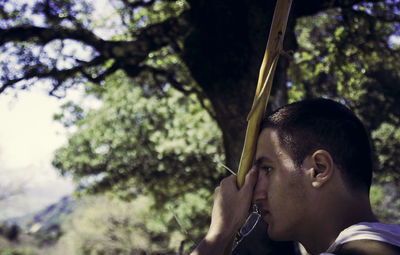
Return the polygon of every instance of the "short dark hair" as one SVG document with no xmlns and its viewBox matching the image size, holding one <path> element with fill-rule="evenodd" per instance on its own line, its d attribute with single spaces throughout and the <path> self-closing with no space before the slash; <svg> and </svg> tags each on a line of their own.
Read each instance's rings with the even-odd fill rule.
<svg viewBox="0 0 400 255">
<path fill-rule="evenodd" d="M 271 128 L 277 130 L 281 145 L 289 154 L 297 167 L 301 166 L 305 158 L 319 149 L 327 150 L 331 155 L 335 164 L 341 171 L 348 186 L 360 189 L 365 188 L 368 192 L 371 186 L 372 174 L 372 164 L 371 149 L 368 135 L 363 124 L 350 109 L 341 104 L 331 100 L 325 99 L 310 99 L 286 105 L 278 109 L 263 119 L 260 130 L 267 128 Z"/>
</svg>

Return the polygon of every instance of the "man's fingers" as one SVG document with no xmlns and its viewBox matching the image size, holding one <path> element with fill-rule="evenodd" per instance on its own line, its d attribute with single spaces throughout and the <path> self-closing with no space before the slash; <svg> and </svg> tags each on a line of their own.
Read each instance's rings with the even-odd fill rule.
<svg viewBox="0 0 400 255">
<path fill-rule="evenodd" d="M 236 182 L 236 176 L 231 175 L 231 176 L 225 178 L 220 182 L 220 186 L 231 185 Z"/>
<path fill-rule="evenodd" d="M 227 191 L 225 190 L 229 190 L 233 187 L 232 186 L 236 188 L 236 176 L 231 175 L 231 176 L 225 178 L 221 180 L 220 184 L 219 186 L 215 188 L 214 194 L 216 195 L 220 193 L 221 191 L 222 190 Z"/>
<path fill-rule="evenodd" d="M 249 170 L 249 171 L 246 175 L 244 184 L 242 188 L 243 189 L 245 189 L 247 191 L 253 190 L 258 178 L 258 172 L 256 168 L 254 167 Z"/>
</svg>

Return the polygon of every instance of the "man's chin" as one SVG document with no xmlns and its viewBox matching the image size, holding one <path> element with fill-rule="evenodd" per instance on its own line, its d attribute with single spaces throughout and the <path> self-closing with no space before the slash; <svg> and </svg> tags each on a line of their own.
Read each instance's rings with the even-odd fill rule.
<svg viewBox="0 0 400 255">
<path fill-rule="evenodd" d="M 276 241 L 289 241 L 291 240 L 284 235 L 284 234 L 277 231 L 270 225 L 268 225 L 267 230 L 268 235 L 271 240 Z"/>
</svg>

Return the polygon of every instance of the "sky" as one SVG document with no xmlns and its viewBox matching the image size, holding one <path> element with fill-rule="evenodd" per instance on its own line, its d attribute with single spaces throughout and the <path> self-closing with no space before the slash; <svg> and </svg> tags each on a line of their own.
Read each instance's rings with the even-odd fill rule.
<svg viewBox="0 0 400 255">
<path fill-rule="evenodd" d="M 35 86 L 30 91 L 15 91 L 11 90 L 5 94 L 0 94 L 0 192 L 7 190 L 19 190 L 18 194 L 0 202 L 0 220 L 20 216 L 37 211 L 52 203 L 56 202 L 63 196 L 71 194 L 74 188 L 71 178 L 61 177 L 51 164 L 52 156 L 55 150 L 67 143 L 68 131 L 59 123 L 53 120 L 53 114 L 60 112 L 59 107 L 69 99 L 78 100 L 80 92 L 76 91 L 70 91 L 65 99 L 59 99 L 49 96 L 45 90 Z"/>
<path fill-rule="evenodd" d="M 83 101 L 82 91 L 69 89 L 66 98 L 60 99 L 48 96 L 48 91 L 41 84 L 36 84 L 28 91 L 7 90 L 0 95 L 0 197 L 5 190 L 19 190 L 18 194 L 5 200 L 0 200 L 0 220 L 22 216 L 39 210 L 57 201 L 64 196 L 73 193 L 74 187 L 71 178 L 62 177 L 50 164 L 55 150 L 67 142 L 68 132 L 60 123 L 53 121 L 53 114 L 58 113 L 61 105 L 70 100 L 78 102 L 85 102 L 81 104 L 85 109 L 98 107 L 100 102 L 87 98 Z M 93 2 L 95 8 L 90 19 L 100 24 L 94 31 L 98 35 L 104 39 L 109 38 L 119 31 L 121 21 L 115 18 L 115 11 L 107 0 L 97 0 Z M 89 52 L 69 41 L 69 46 L 65 48 L 65 55 L 74 52 L 83 60 L 92 58 Z M 30 17 L 38 24 L 42 23 L 42 18 L 34 16 Z M 33 0 L 23 0 L 27 3 L 33 5 Z M 12 10 L 18 6 L 9 5 Z"/>
<path fill-rule="evenodd" d="M 68 89 L 66 98 L 60 99 L 48 96 L 48 89 L 39 82 L 28 91 L 7 90 L 0 95 L 0 197 L 5 190 L 21 190 L 18 195 L 12 196 L 5 200 L 0 200 L 0 221 L 5 219 L 22 216 L 39 210 L 57 201 L 64 196 L 72 193 L 75 188 L 70 178 L 61 177 L 51 164 L 54 151 L 67 142 L 68 132 L 60 123 L 53 121 L 53 114 L 58 113 L 61 105 L 70 100 L 78 103 L 85 109 L 100 107 L 99 102 L 90 98 L 83 98 L 83 92 L 76 89 Z M 104 39 L 108 39 L 122 30 L 121 22 L 115 10 L 107 0 L 87 0 L 94 3 L 94 10 L 88 17 L 95 25 L 94 32 Z M 92 57 L 90 52 L 70 40 L 64 50 L 64 54 L 77 54 L 81 60 L 88 60 Z M 41 17 L 32 15 L 35 24 L 41 24 L 43 21 Z M 27 3 L 32 7 L 34 0 L 24 0 L 19 3 Z M 15 4 L 6 5 L 10 10 L 18 8 Z"/>
</svg>

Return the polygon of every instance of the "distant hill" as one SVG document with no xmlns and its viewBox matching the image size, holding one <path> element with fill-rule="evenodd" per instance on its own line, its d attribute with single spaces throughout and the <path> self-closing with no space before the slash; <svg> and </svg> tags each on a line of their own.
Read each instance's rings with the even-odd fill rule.
<svg viewBox="0 0 400 255">
<path fill-rule="evenodd" d="M 27 233 L 32 235 L 42 243 L 51 243 L 57 240 L 62 234 L 61 225 L 68 215 L 72 214 L 77 207 L 81 204 L 81 201 L 77 199 L 72 196 L 63 196 L 58 202 L 51 205 L 35 213 L 30 214 L 22 217 L 5 220 L 8 225 L 15 224 L 19 225 L 22 230 Z"/>
<path fill-rule="evenodd" d="M 49 206 L 35 214 L 31 219 L 27 221 L 25 226 L 27 230 L 32 231 L 35 225 L 39 224 L 43 227 L 47 227 L 53 225 L 61 224 L 64 217 L 70 214 L 75 210 L 79 203 L 77 199 L 71 196 L 64 196 L 60 201 L 56 203 Z"/>
</svg>

